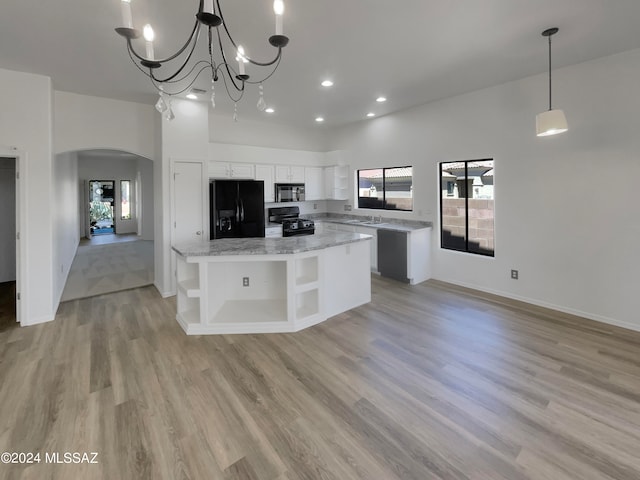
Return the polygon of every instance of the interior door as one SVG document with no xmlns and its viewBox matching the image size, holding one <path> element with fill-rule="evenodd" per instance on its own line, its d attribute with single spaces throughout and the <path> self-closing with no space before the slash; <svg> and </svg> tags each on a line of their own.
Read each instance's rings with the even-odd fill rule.
<svg viewBox="0 0 640 480">
<path fill-rule="evenodd" d="M 84 185 L 83 191 L 84 193 L 83 197 L 84 207 L 83 211 L 84 225 L 84 232 L 85 238 L 90 239 L 92 238 L 91 227 L 90 211 L 91 193 L 91 187 L 89 181 L 85 180 Z"/>
<path fill-rule="evenodd" d="M 204 203 L 205 199 L 203 188 L 203 164 L 199 162 L 188 162 L 174 161 L 173 186 L 174 198 L 173 207 L 173 245 L 203 239 L 204 225 Z"/>
</svg>

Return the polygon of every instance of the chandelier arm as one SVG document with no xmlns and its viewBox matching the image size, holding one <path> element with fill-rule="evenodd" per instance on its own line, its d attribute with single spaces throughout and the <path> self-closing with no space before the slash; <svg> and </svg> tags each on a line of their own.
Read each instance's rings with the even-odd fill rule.
<svg viewBox="0 0 640 480">
<path fill-rule="evenodd" d="M 181 77 L 176 79 L 165 81 L 167 82 L 161 82 L 163 83 L 172 84 L 181 82 L 186 79 L 195 71 L 198 66 L 202 64 L 206 64 L 203 68 L 209 68 L 212 66 L 205 60 L 201 60 L 197 62 L 196 62 L 190 70 Z M 157 81 L 155 78 L 153 79 Z"/>
<path fill-rule="evenodd" d="M 165 59 L 157 60 L 153 60 L 156 62 L 162 64 L 170 61 L 174 59 L 183 53 L 192 41 L 195 39 L 194 45 L 196 44 L 199 37 L 199 29 L 200 22 L 196 20 L 192 31 L 188 39 L 185 43 L 176 53 Z M 127 38 L 128 45 L 131 50 L 133 55 L 141 61 L 150 59 L 145 58 L 140 55 L 134 50 L 132 45 L 131 38 Z"/>
<path fill-rule="evenodd" d="M 163 90 L 165 94 L 172 96 L 178 95 L 188 90 L 194 85 L 196 81 L 203 71 L 210 68 L 210 66 L 208 63 L 204 66 L 202 66 L 198 72 L 193 78 L 187 86 L 175 92 L 171 93 L 167 92 Z M 158 90 L 160 89 L 158 87 L 153 80 L 152 81 Z M 193 67 L 189 75 L 194 71 L 195 67 Z M 202 64 L 203 62 L 197 62 Z M 183 79 L 187 77 L 185 76 Z"/>
<path fill-rule="evenodd" d="M 223 83 L 228 96 L 235 103 L 239 102 L 243 97 L 244 93 L 244 84 L 242 89 L 238 89 L 234 82 L 232 81 L 233 84 L 236 89 L 236 90 L 240 92 L 240 95 L 236 100 L 233 96 L 231 92 L 227 83 L 227 79 L 224 74 L 223 76 L 222 74 Z M 222 68 L 221 64 L 218 68 Z M 229 78 L 232 79 L 231 75 Z"/>
<path fill-rule="evenodd" d="M 270 66 L 278 62 L 281 57 L 282 53 L 282 48 L 278 46 L 278 52 L 276 56 L 272 61 L 264 63 L 253 60 L 250 58 L 245 56 L 249 62 L 250 63 L 254 65 L 261 66 Z"/>
<path fill-rule="evenodd" d="M 132 53 L 132 49 L 130 43 L 130 41 L 127 50 L 130 58 L 132 62 L 136 67 L 139 70 L 153 81 L 152 77 L 149 72 L 145 71 L 136 61 Z"/>
<path fill-rule="evenodd" d="M 217 30 L 217 34 L 219 46 L 223 62 L 220 66 L 224 65 L 228 75 L 234 87 L 238 91 L 244 90 L 244 81 L 241 87 L 236 84 L 235 80 L 228 63 L 226 59 L 226 55 L 225 55 L 219 30 Z M 226 80 L 225 82 L 225 88 L 226 86 Z M 224 81 L 224 74 L 223 79 Z M 227 90 L 228 92 L 228 87 Z"/>
<path fill-rule="evenodd" d="M 236 50 L 239 49 L 232 37 L 228 29 L 225 21 L 220 7 L 219 0 L 215 0 L 218 8 L 218 13 L 222 21 L 222 25 L 231 43 Z M 281 56 L 281 52 L 282 48 L 278 46 L 278 53 L 276 57 L 272 61 L 268 62 L 259 62 L 252 59 L 245 55 L 244 56 L 248 61 L 250 63 L 259 66 L 268 66 L 272 65 L 277 62 L 279 57 Z"/>
<path fill-rule="evenodd" d="M 279 55 L 278 62 L 275 66 L 271 72 L 271 73 L 261 80 L 257 80 L 251 81 L 247 80 L 246 83 L 251 84 L 260 84 L 266 81 L 272 76 L 274 75 L 280 63 L 282 57 L 280 56 Z"/>
<path fill-rule="evenodd" d="M 188 55 L 183 63 L 175 73 L 164 79 L 160 79 L 155 77 L 152 70 L 150 74 L 153 79 L 161 83 L 173 81 L 172 80 L 176 77 L 183 71 L 191 58 L 194 52 L 197 45 L 197 39 L 193 44 L 191 49 Z"/>
</svg>

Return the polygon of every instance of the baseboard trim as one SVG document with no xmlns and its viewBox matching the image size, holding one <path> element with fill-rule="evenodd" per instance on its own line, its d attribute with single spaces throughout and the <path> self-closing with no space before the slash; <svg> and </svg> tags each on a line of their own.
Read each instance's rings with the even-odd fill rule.
<svg viewBox="0 0 640 480">
<path fill-rule="evenodd" d="M 55 315 L 52 316 L 48 315 L 47 316 L 43 316 L 29 319 L 26 319 L 20 322 L 20 326 L 26 327 L 27 326 L 32 326 L 44 323 L 47 323 L 52 321 L 55 320 Z"/>
<path fill-rule="evenodd" d="M 433 278 L 433 280 L 493 295 L 525 303 L 579 317 L 605 324 L 630 330 L 640 332 L 640 325 L 633 324 L 628 322 L 563 306 L 528 297 L 512 294 L 508 292 L 487 288 L 483 286 L 461 282 L 440 278 Z"/>
<path fill-rule="evenodd" d="M 171 291 L 172 290 L 167 291 L 163 291 L 158 285 L 158 284 L 154 282 L 153 284 L 156 289 L 162 298 L 166 298 L 171 297 L 176 295 L 177 293 L 175 290 Z"/>
</svg>

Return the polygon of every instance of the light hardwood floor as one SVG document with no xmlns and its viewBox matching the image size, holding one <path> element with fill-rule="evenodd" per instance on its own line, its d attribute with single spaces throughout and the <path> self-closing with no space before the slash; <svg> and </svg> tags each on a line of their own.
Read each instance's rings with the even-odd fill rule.
<svg viewBox="0 0 640 480">
<path fill-rule="evenodd" d="M 476 479 L 625 480 L 640 479 L 640 334 L 431 281 L 412 287 L 373 276 L 373 302 L 297 334 L 186 337 L 176 323 L 174 299 L 161 299 L 153 286 L 63 303 L 54 323 L 0 332 L 0 452 L 98 452 L 98 464 L 0 465 L 0 479 L 216 479 L 315 480 Z"/>
</svg>

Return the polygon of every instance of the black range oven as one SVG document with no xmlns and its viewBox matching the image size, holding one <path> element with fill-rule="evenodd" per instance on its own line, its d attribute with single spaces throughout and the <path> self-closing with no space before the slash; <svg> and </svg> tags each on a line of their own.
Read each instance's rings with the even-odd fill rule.
<svg viewBox="0 0 640 480">
<path fill-rule="evenodd" d="M 315 228 L 313 220 L 299 218 L 299 207 L 295 206 L 293 207 L 285 207 L 269 208 L 269 222 L 281 223 L 283 227 L 283 237 L 288 237 L 298 235 L 313 235 L 315 232 Z"/>
</svg>

